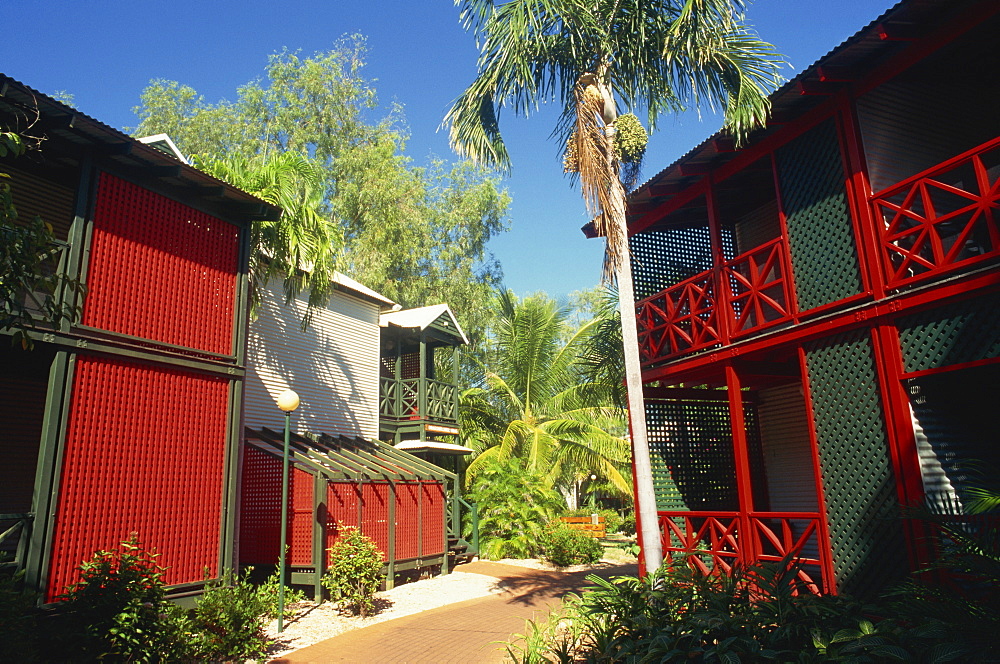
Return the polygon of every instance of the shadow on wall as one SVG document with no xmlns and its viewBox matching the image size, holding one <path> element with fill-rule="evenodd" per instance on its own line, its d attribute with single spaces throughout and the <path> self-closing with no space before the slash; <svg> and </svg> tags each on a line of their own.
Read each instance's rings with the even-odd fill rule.
<svg viewBox="0 0 1000 664">
<path fill-rule="evenodd" d="M 306 304 L 299 298 L 287 306 L 280 295 L 272 291 L 261 305 L 259 318 L 251 323 L 248 341 L 248 366 L 245 397 L 246 424 L 252 428 L 263 426 L 278 430 L 283 427 L 283 418 L 275 403 L 276 395 L 289 387 L 298 393 L 302 404 L 293 415 L 295 431 L 336 435 L 377 437 L 379 327 L 377 307 L 339 294 L 334 295 L 328 307 L 317 312 L 308 328 L 301 329 L 300 315 Z"/>
</svg>

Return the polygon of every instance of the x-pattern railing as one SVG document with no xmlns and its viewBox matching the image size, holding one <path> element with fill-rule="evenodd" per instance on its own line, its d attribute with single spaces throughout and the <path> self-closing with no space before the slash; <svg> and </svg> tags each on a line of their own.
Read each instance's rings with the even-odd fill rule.
<svg viewBox="0 0 1000 664">
<path fill-rule="evenodd" d="M 726 280 L 732 286 L 728 298 L 728 308 L 731 324 L 731 333 L 734 335 L 790 319 L 789 292 L 786 275 L 788 271 L 785 266 L 786 254 L 783 241 L 778 238 L 749 251 L 726 263 L 724 267 Z"/>
<path fill-rule="evenodd" d="M 810 591 L 816 593 L 830 591 L 824 580 L 829 574 L 830 564 L 826 549 L 819 535 L 820 519 L 818 514 L 791 512 L 658 512 L 665 553 L 687 555 L 689 564 L 703 574 L 729 573 L 736 564 L 747 565 L 759 562 L 777 562 L 789 556 L 798 566 L 797 580 Z"/>
<path fill-rule="evenodd" d="M 380 383 L 380 413 L 382 417 L 400 419 L 428 418 L 438 420 L 457 421 L 457 388 L 452 384 L 425 378 L 416 378 L 397 380 L 390 377 L 382 377 Z M 424 397 L 424 408 L 421 410 L 421 392 Z"/>
<path fill-rule="evenodd" d="M 701 273 L 653 296 L 640 301 L 636 306 L 639 342 L 644 361 L 648 362 L 684 352 L 698 350 L 719 343 L 720 339 L 718 331 L 712 272 Z"/>
<path fill-rule="evenodd" d="M 23 568 L 28 547 L 30 540 L 34 513 L 13 513 L 11 514 L 0 514 L 0 527 L 6 527 L 0 534 L 0 570 L 10 568 L 16 572 Z"/>
<path fill-rule="evenodd" d="M 790 320 L 793 314 L 788 256 L 784 240 L 778 237 L 721 265 L 723 289 L 722 298 L 716 297 L 715 272 L 711 270 L 702 272 L 637 303 L 636 310 L 639 344 L 643 363 L 648 364 L 674 356 L 707 348 L 719 344 L 723 338 L 720 323 L 725 325 L 730 336 L 738 336 L 761 328 Z M 718 313 L 720 306 L 725 313 L 725 321 Z"/>
<path fill-rule="evenodd" d="M 947 271 L 956 266 L 1000 254 L 1000 220 L 996 211 L 1000 204 L 1000 136 L 982 145 L 875 194 L 870 199 L 877 219 L 881 220 L 881 242 L 888 286 L 894 287 Z"/>
</svg>

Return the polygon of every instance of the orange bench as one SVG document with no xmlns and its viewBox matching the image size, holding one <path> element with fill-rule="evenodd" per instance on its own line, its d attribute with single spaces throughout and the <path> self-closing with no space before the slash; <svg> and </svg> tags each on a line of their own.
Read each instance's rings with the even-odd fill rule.
<svg viewBox="0 0 1000 664">
<path fill-rule="evenodd" d="M 578 517 L 559 517 L 559 520 L 570 528 L 582 532 L 591 537 L 600 539 L 606 537 L 605 521 L 605 517 L 601 516 L 580 516 Z"/>
</svg>

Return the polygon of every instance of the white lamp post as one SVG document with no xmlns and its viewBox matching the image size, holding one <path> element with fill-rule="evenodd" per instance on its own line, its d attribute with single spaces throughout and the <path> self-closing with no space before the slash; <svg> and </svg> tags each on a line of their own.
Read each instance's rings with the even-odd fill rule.
<svg viewBox="0 0 1000 664">
<path fill-rule="evenodd" d="M 284 593 L 285 585 L 288 495 L 289 444 L 290 438 L 290 415 L 299 405 L 300 401 L 296 392 L 289 389 L 284 391 L 278 396 L 277 405 L 285 414 L 282 477 L 279 573 L 278 622 L 277 629 L 280 634 L 283 630 L 284 612 Z"/>
</svg>

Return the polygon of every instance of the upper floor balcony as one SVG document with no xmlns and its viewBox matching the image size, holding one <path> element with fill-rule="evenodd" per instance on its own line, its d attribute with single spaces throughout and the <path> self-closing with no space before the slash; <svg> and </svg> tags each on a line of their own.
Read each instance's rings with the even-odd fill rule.
<svg viewBox="0 0 1000 664">
<path fill-rule="evenodd" d="M 887 287 L 896 288 L 907 286 L 1000 256 L 1000 136 L 874 194 L 869 199 L 880 232 L 879 246 Z"/>
<path fill-rule="evenodd" d="M 790 321 L 793 312 L 788 253 L 784 239 L 776 238 L 723 263 L 718 269 L 705 270 L 637 303 L 636 310 L 640 346 L 643 363 L 648 364 L 688 352 L 705 349 L 768 327 Z"/>
<path fill-rule="evenodd" d="M 458 423 L 458 387 L 453 383 L 436 380 L 423 376 L 412 378 L 398 379 L 382 376 L 380 380 L 380 419 L 398 422 L 410 422 L 422 420 L 447 423 Z"/>
<path fill-rule="evenodd" d="M 379 405 L 380 433 L 383 440 L 392 439 L 397 443 L 406 440 L 428 440 L 438 435 L 458 435 L 458 347 L 468 341 L 448 306 L 442 304 L 415 309 L 391 312 L 381 316 L 381 375 L 379 381 Z"/>
</svg>

